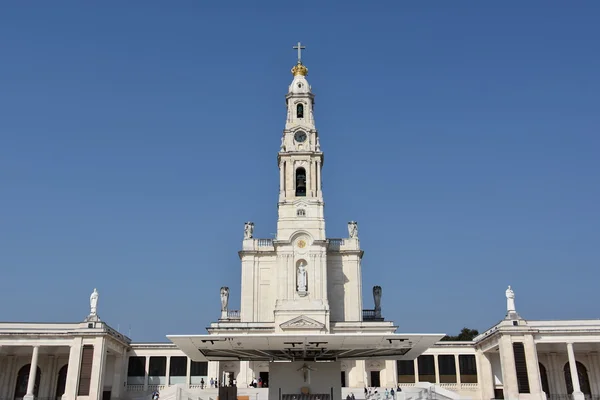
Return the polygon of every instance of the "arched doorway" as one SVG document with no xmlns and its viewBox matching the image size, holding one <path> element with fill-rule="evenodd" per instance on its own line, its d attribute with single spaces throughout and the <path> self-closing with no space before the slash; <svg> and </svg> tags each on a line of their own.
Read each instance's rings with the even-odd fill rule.
<svg viewBox="0 0 600 400">
<path fill-rule="evenodd" d="M 550 395 L 549 390 L 549 383 L 548 378 L 547 371 L 545 367 L 542 363 L 539 363 L 540 379 L 541 377 L 542 388 L 543 392 L 548 396 Z"/>
<path fill-rule="evenodd" d="M 591 389 L 587 369 L 582 363 L 576 361 L 576 364 L 579 382 L 582 393 L 586 395 L 591 395 Z M 563 370 L 564 370 L 565 381 L 568 394 L 572 394 L 574 390 L 573 389 L 570 367 L 568 361 L 564 366 Z"/>
<path fill-rule="evenodd" d="M 14 397 L 15 399 L 19 398 L 23 398 L 27 393 L 27 387 L 29 378 L 30 368 L 30 363 L 22 367 L 18 372 L 17 377 Z M 34 390 L 34 396 L 37 397 L 38 395 L 39 387 L 41 376 L 41 371 L 38 365 L 36 376 Z"/>
<path fill-rule="evenodd" d="M 56 397 L 57 398 L 61 396 L 65 393 L 67 376 L 68 366 L 69 365 L 64 365 L 59 371 L 57 376 Z"/>
</svg>

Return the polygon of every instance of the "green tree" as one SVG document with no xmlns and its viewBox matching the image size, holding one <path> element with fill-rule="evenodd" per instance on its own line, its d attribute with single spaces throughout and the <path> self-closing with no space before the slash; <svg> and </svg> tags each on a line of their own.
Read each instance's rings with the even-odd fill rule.
<svg viewBox="0 0 600 400">
<path fill-rule="evenodd" d="M 465 327 L 464 327 L 458 335 L 454 336 L 448 336 L 448 335 L 441 339 L 443 341 L 471 341 L 479 334 L 478 330 Z"/>
</svg>

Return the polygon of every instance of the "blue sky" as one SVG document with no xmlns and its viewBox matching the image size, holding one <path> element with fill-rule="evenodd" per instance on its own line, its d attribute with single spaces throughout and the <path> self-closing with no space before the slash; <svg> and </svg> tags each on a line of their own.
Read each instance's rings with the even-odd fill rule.
<svg viewBox="0 0 600 400">
<path fill-rule="evenodd" d="M 278 180 L 276 158 L 285 117 L 284 99 L 296 55 L 292 47 L 300 39 L 307 47 L 304 58 L 316 98 L 315 115 L 325 157 L 323 177 L 328 237 L 346 236 L 346 221 L 357 220 L 363 249 L 364 307 L 373 307 L 369 287 L 383 285 L 382 312 L 405 332 L 457 332 L 464 326 L 484 330 L 505 315 L 505 286 L 513 285 L 518 311 L 527 319 L 598 318 L 600 264 L 600 107 L 599 2 L 530 2 L 526 3 L 450 2 L 328 3 L 308 2 L 234 3 L 132 1 L 95 3 L 53 2 L 2 4 L 0 11 L 0 218 L 0 321 L 80 321 L 89 313 L 89 295 L 95 286 L 100 291 L 99 314 L 104 320 L 139 341 L 164 340 L 165 334 L 198 334 L 219 316 L 219 287 L 231 287 L 231 309 L 239 306 L 241 241 L 244 221 L 255 221 L 257 237 L 271 237 L 276 228 Z"/>
</svg>

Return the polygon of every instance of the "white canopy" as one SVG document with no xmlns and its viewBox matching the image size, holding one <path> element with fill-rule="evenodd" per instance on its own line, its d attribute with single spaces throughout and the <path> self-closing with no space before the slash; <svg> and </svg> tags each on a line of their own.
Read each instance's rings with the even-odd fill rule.
<svg viewBox="0 0 600 400">
<path fill-rule="evenodd" d="M 432 346 L 444 336 L 443 334 L 365 334 L 328 334 L 312 335 L 292 334 L 239 334 L 225 335 L 221 334 L 209 335 L 172 335 L 166 336 L 194 361 L 216 361 L 225 360 L 248 361 L 321 361 L 351 359 L 413 359 Z"/>
</svg>

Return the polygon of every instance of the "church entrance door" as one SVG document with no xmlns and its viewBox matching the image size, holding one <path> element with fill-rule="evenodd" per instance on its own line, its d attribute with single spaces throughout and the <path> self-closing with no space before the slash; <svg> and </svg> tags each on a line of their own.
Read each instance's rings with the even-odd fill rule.
<svg viewBox="0 0 600 400">
<path fill-rule="evenodd" d="M 369 386 L 377 388 L 380 387 L 380 371 L 371 371 L 370 374 L 371 381 L 371 385 Z"/>
</svg>

